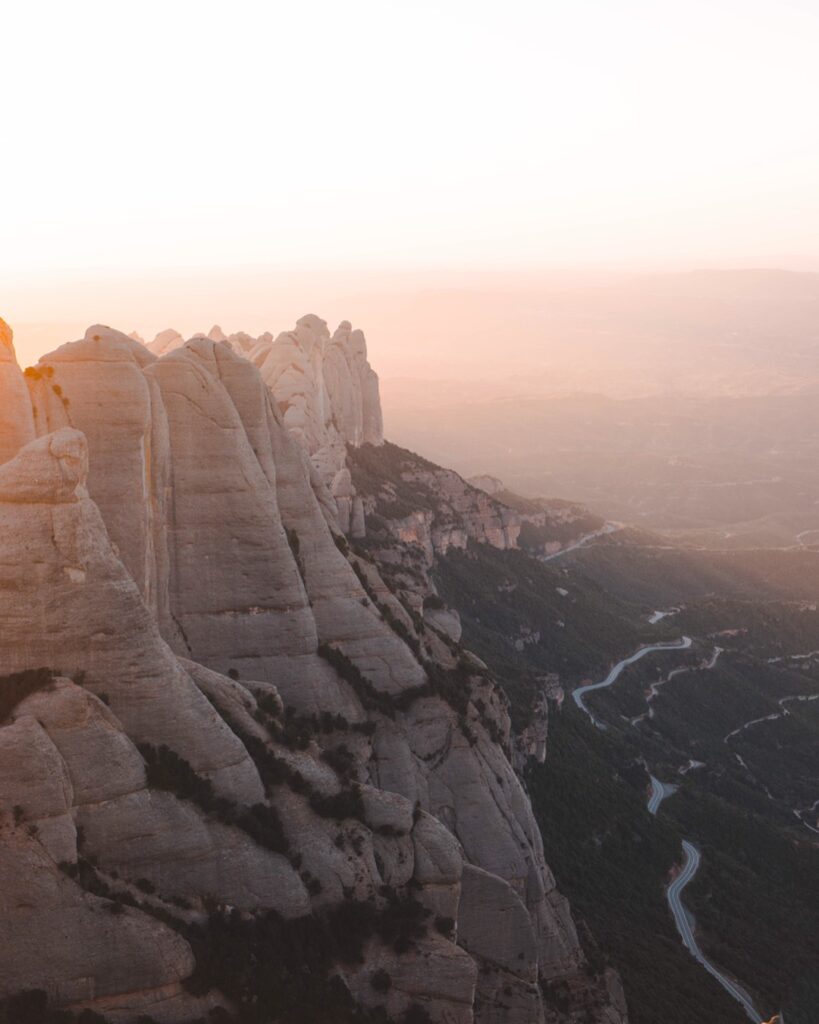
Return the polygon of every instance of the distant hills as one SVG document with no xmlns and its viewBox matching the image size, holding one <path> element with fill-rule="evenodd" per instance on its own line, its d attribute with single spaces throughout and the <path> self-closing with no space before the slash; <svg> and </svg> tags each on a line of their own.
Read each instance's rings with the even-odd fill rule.
<svg viewBox="0 0 819 1024">
<path fill-rule="evenodd" d="M 584 502 L 600 514 L 657 529 L 697 532 L 697 543 L 716 543 L 700 531 L 717 531 L 726 543 L 794 544 L 802 531 L 819 527 L 819 508 L 814 503 L 819 435 L 819 275 L 762 270 L 714 271 L 544 283 L 540 292 L 519 292 L 514 304 L 509 295 L 475 294 L 473 307 L 462 293 L 457 298 L 482 325 L 474 334 L 473 354 L 461 378 L 435 383 L 419 378 L 384 378 L 381 389 L 390 437 L 464 472 L 497 474 L 521 494 L 569 497 Z M 492 317 L 501 297 L 507 304 L 503 320 Z M 487 353 L 486 332 L 492 332 L 495 347 Z M 442 295 L 437 298 L 442 311 L 449 301 Z"/>
</svg>

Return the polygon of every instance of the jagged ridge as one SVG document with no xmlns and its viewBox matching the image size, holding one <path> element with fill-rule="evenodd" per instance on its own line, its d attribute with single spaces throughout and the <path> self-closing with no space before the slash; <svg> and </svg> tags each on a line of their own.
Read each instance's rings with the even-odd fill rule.
<svg viewBox="0 0 819 1024">
<path fill-rule="evenodd" d="M 568 911 L 546 867 L 530 807 L 501 745 L 509 729 L 502 698 L 483 672 L 405 612 L 370 565 L 346 550 L 332 501 L 318 474 L 292 440 L 258 371 L 223 343 L 200 338 L 158 360 L 136 342 L 106 328 L 91 328 L 83 340 L 60 349 L 27 374 L 32 399 L 27 407 L 15 366 L 2 383 L 4 408 L 16 402 L 20 443 L 40 435 L 0 470 L 0 513 L 4 519 L 1 594 L 7 623 L 0 649 L 0 671 L 10 673 L 45 665 L 65 673 L 52 689 L 21 701 L 3 738 L 35 718 L 44 751 L 56 749 L 64 765 L 63 802 L 28 811 L 30 780 L 5 830 L 9 848 L 22 842 L 6 891 L 20 888 L 13 873 L 42 855 L 58 882 L 57 916 L 70 898 L 100 914 L 92 896 L 57 875 L 56 863 L 95 860 L 105 876 L 152 886 L 160 903 L 192 899 L 194 916 L 213 902 L 251 910 L 267 906 L 291 918 L 343 903 L 348 891 L 377 906 L 381 890 L 421 885 L 421 902 L 443 920 L 458 920 L 460 950 L 447 935 L 432 931 L 396 958 L 383 945 L 370 951 L 363 968 L 342 971 L 357 1003 L 384 1005 L 394 1020 L 417 1000 L 435 1019 L 496 1021 L 542 1018 L 538 977 L 575 975 L 583 963 Z M 92 1004 L 126 1021 L 149 1005 L 159 1020 L 185 1020 L 192 1001 L 180 984 L 192 971 L 190 948 L 169 935 L 179 952 L 147 964 L 145 985 L 126 987 L 97 955 L 100 943 L 86 942 L 82 973 L 90 980 L 81 994 L 64 987 L 81 966 L 52 962 L 50 975 L 25 952 L 3 990 L 31 976 L 64 1005 Z M 341 842 L 305 793 L 263 777 L 269 756 L 285 762 L 318 793 L 350 787 L 329 765 L 343 745 L 346 773 L 362 788 L 366 812 Z M 145 785 L 147 750 L 165 747 L 213 787 L 224 820 L 172 792 L 157 793 Z M 85 734 L 66 756 L 46 712 L 67 702 L 82 709 L 81 719 L 103 717 L 116 753 Z M 283 851 L 266 848 L 247 828 L 242 807 L 274 810 L 300 857 L 301 879 Z M 261 709 L 277 702 L 277 689 L 307 741 L 306 751 L 289 751 L 275 737 L 289 734 L 287 724 Z M 395 985 L 384 993 L 369 983 L 369 970 L 387 957 Z M 343 664 L 349 663 L 382 698 L 379 709 L 367 705 Z M 97 773 L 107 767 L 100 791 L 89 803 L 79 782 Z M 328 733 L 315 727 L 321 712 L 336 722 Z M 473 998 L 477 963 L 482 967 L 478 999 Z M 24 821 L 38 833 L 18 835 Z M 328 646 L 346 661 L 327 660 Z"/>
</svg>

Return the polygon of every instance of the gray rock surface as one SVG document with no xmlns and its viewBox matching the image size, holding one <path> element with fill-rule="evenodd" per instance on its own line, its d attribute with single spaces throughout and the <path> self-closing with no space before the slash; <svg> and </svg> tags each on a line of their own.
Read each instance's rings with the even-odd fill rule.
<svg viewBox="0 0 819 1024">
<path fill-rule="evenodd" d="M 50 664 L 59 656 L 83 684 L 62 677 L 19 701 L 0 731 L 0 766 L 4 780 L 0 810 L 1 827 L 25 840 L 20 857 L 3 831 L 2 852 L 9 855 L 9 891 L 26 892 L 26 926 L 42 946 L 46 927 L 82 937 L 86 965 L 81 986 L 74 985 L 76 957 L 67 959 L 59 945 L 45 968 L 35 945 L 20 944 L 13 960 L 14 972 L 0 977 L 0 995 L 15 990 L 20 979 L 47 990 L 58 1005 L 89 1006 L 130 1022 L 147 1011 L 159 1021 L 189 1020 L 198 1015 L 199 1003 L 186 996 L 179 983 L 192 971 L 191 953 L 182 939 L 138 909 L 112 914 L 106 902 L 79 887 L 56 867 L 93 856 L 94 871 L 112 890 L 135 893 L 147 908 L 180 898 L 195 908 L 207 900 L 249 911 L 273 909 L 287 917 L 304 916 L 316 903 L 343 901 L 346 889 L 363 899 L 377 899 L 380 885 L 406 886 L 416 873 L 413 806 L 398 796 L 366 788 L 364 804 L 368 824 L 354 827 L 358 840 L 341 850 L 336 841 L 339 826 L 312 811 L 305 796 L 283 789 L 275 799 L 295 854 L 319 886 L 313 899 L 287 857 L 261 847 L 238 827 L 223 824 L 185 799 L 151 788 L 137 741 L 170 746 L 235 806 L 252 805 L 267 800 L 253 761 L 223 716 L 255 721 L 256 701 L 250 689 L 196 665 L 196 682 L 161 639 L 134 584 L 115 555 L 96 506 L 87 495 L 85 439 L 78 431 L 66 427 L 31 443 L 0 469 L 0 561 L 4 567 L 0 590 L 8 599 L 1 612 L 15 629 L 4 633 L 0 647 L 0 671 L 7 673 L 38 663 Z M 475 965 L 456 947 L 441 938 L 419 972 L 413 957 L 397 956 L 407 995 L 418 995 L 440 1015 L 451 1005 L 456 1021 L 470 1019 Z M 339 785 L 333 771 L 316 760 L 318 749 L 300 754 L 277 753 L 295 760 L 303 775 L 332 790 Z M 431 876 L 429 900 L 457 904 L 460 874 Z M 46 863 L 51 895 L 38 902 L 26 873 L 32 863 L 32 842 L 37 863 Z M 20 559 L 35 550 L 41 570 L 31 578 Z M 0 930 L 21 924 L 11 910 L 0 920 Z M 417 882 L 424 897 L 430 872 L 421 870 Z M 257 684 L 274 697 L 271 684 Z"/>
<path fill-rule="evenodd" d="M 345 465 L 347 445 L 383 444 L 383 427 L 378 378 L 368 361 L 365 336 L 345 320 L 331 337 L 325 321 L 312 314 L 301 318 L 294 329 L 274 337 L 268 333 L 256 338 L 242 331 L 227 336 L 218 324 L 196 338 L 225 343 L 260 369 L 264 381 L 272 395 L 282 423 L 309 456 L 321 479 L 336 500 L 335 510 L 343 533 L 363 528 L 362 507 L 354 508 L 355 490 L 351 488 Z M 163 356 L 184 346 L 182 336 L 172 329 L 158 335 L 148 348 L 152 354 Z"/>
<path fill-rule="evenodd" d="M 476 659 L 454 653 L 441 637 L 456 627 L 411 616 L 370 564 L 350 552 L 337 514 L 348 498 L 350 526 L 358 513 L 344 464 L 333 460 L 347 445 L 381 441 L 376 380 L 366 361 L 363 337 L 344 323 L 331 339 L 322 321 L 307 316 L 287 338 L 259 341 L 253 363 L 222 338 L 163 339 L 170 352 L 158 359 L 135 340 L 101 325 L 45 358 L 28 378 L 30 400 L 12 355 L 0 383 L 21 409 L 21 426 L 0 468 L 0 676 L 44 666 L 60 670 L 53 683 L 21 700 L 0 732 L 1 819 L 16 837 L 17 817 L 35 830 L 9 844 L 27 865 L 31 841 L 48 861 L 53 906 L 81 906 L 90 933 L 98 924 L 96 897 L 55 867 L 92 858 L 99 877 L 140 897 L 141 908 L 125 912 L 134 935 L 157 926 L 150 910 L 179 899 L 192 915 L 213 904 L 298 917 L 352 898 L 376 902 L 412 884 L 434 919 L 452 920 L 452 935 L 433 929 L 412 950 L 398 952 L 374 941 L 363 968 L 344 969 L 349 989 L 366 1005 L 382 1002 L 396 1015 L 417 1001 L 442 1023 L 542 1021 L 537 979 L 578 976 L 583 960 L 567 905 L 554 887 L 528 800 L 508 760 L 509 723 L 503 699 Z M 99 953 L 112 980 L 78 991 L 66 960 L 42 984 L 63 1005 L 104 1005 L 123 1022 L 148 1012 L 164 1023 L 196 1016 L 180 982 L 192 971 L 191 952 L 177 934 L 161 932 L 127 986 L 119 969 Z M 222 800 L 223 816 L 151 781 L 145 745 L 168 748 Z M 450 533 L 475 531 L 502 544 L 510 524 L 488 518 L 459 476 L 437 480 L 454 517 Z M 270 807 L 282 822 L 290 854 L 262 846 L 238 823 L 240 810 Z M 330 797 L 352 783 L 361 786 L 362 818 L 338 822 L 317 812 L 309 794 Z M 296 748 L 282 742 L 286 707 L 292 716 L 340 716 Z M 305 780 L 302 788 L 262 783 L 259 746 Z M 388 996 L 374 990 L 368 978 L 379 963 L 395 980 Z M 88 940 L 91 959 L 111 934 L 104 926 Z M 293 360 L 314 380 L 298 391 Z M 343 745 L 348 781 L 331 768 Z M 36 965 L 21 954 L 20 977 L 36 976 Z M 480 924 L 482 906 L 490 908 L 496 926 Z M 499 995 L 507 986 L 514 993 L 508 1008 Z"/>
</svg>

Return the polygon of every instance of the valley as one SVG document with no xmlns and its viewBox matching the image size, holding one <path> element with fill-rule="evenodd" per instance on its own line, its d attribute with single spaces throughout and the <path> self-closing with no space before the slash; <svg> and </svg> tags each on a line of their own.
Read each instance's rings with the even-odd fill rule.
<svg viewBox="0 0 819 1024">
<path fill-rule="evenodd" d="M 819 134 L 819 0 L 579 0 L 170 3 L 44 2 L 3 4 L 0 317 L 0 1024 L 819 1024 Z"/>
<path fill-rule="evenodd" d="M 559 792 L 566 786 L 561 758 L 589 764 L 588 752 L 578 740 L 585 719 L 599 735 L 597 742 L 623 751 L 617 775 L 627 781 L 642 761 L 673 782 L 651 790 L 649 809 L 670 824 L 678 836 L 695 837 L 706 863 L 687 883 L 686 891 L 703 930 L 700 949 L 729 978 L 750 979 L 764 990 L 750 997 L 766 1018 L 785 1006 L 787 1018 L 801 1020 L 798 993 L 818 952 L 813 939 L 818 922 L 802 898 L 817 889 L 817 848 L 807 841 L 815 824 L 802 813 L 812 805 L 819 780 L 819 722 L 808 714 L 818 687 L 811 658 L 772 652 L 807 652 L 818 631 L 815 607 L 806 601 L 802 574 L 756 575 L 757 554 L 733 561 L 741 571 L 716 573 L 708 557 L 698 563 L 688 551 L 663 555 L 663 573 L 658 575 L 647 554 L 604 541 L 567 555 L 553 584 L 574 597 L 569 612 L 580 613 L 579 594 L 594 582 L 616 580 L 620 600 L 608 602 L 636 626 L 641 617 L 668 638 L 652 643 L 644 634 L 631 653 L 598 668 L 590 681 L 577 672 L 571 700 L 550 716 L 549 753 L 539 785 L 546 785 L 549 767 L 561 775 L 537 807 L 548 808 L 544 833 L 559 876 L 586 917 L 609 935 L 599 902 L 587 903 L 590 870 L 600 873 L 625 890 L 650 878 L 644 858 L 632 845 L 615 883 L 609 853 L 605 871 L 592 848 L 588 870 L 580 876 L 555 849 L 555 835 L 562 835 L 570 819 L 551 816 Z M 632 1020 L 652 1021 L 650 985 L 636 956 L 639 944 L 630 932 L 633 953 L 615 956 L 629 995 Z M 465 633 L 487 659 L 496 651 L 481 623 L 498 617 L 485 608 L 464 620 Z M 765 735 L 764 743 L 743 740 L 742 751 L 726 752 L 725 734 L 738 730 L 731 743 L 758 730 L 784 726 L 789 733 Z M 739 935 L 754 935 L 756 920 L 766 921 L 767 936 L 755 935 L 753 956 L 729 954 Z M 558 671 L 559 646 L 550 659 L 526 646 L 524 655 Z M 574 830 L 564 856 L 575 859 L 585 839 Z M 750 911 L 747 892 L 767 891 L 763 907 Z M 682 999 L 680 1021 L 693 1020 L 706 1009 L 686 1008 Z M 588 819 L 590 831 L 599 835 L 607 812 Z M 665 862 L 667 872 L 684 860 L 680 847 Z M 774 963 L 792 957 L 789 982 Z M 655 881 L 655 900 L 660 901 L 668 875 Z M 587 804 L 589 795 L 576 780 L 576 800 Z M 622 818 L 629 803 L 622 791 L 616 802 Z M 640 611 L 645 606 L 672 611 L 668 616 Z M 555 749 L 567 727 L 574 740 Z M 641 882 L 625 882 L 638 863 Z M 754 601 L 744 580 L 757 579 Z M 570 726 L 571 710 L 581 712 L 581 722 Z M 629 829 L 636 829 L 636 809 L 628 813 Z M 776 905 L 781 898 L 791 910 L 790 918 Z M 719 1019 L 735 1019 L 724 1006 Z M 635 933 L 652 916 L 634 922 Z M 628 576 L 634 564 L 643 571 Z M 742 728 L 759 717 L 761 724 Z M 616 927 L 622 932 L 627 916 Z"/>
</svg>

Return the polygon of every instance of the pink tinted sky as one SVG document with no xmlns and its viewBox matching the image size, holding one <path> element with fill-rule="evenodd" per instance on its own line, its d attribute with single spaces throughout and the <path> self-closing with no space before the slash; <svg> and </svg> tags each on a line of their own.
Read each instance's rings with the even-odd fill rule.
<svg viewBox="0 0 819 1024">
<path fill-rule="evenodd" d="M 482 270 L 515 276 L 546 268 L 683 268 L 695 266 L 774 266 L 819 270 L 819 151 L 813 106 L 819 91 L 819 7 L 808 0 L 512 0 L 502 5 L 486 0 L 370 0 L 213 4 L 148 0 L 134 8 L 92 0 L 15 6 L 4 16 L 4 154 L 0 171 L 0 314 L 14 325 L 23 363 L 99 321 L 148 333 L 173 324 L 186 333 L 220 321 L 227 329 L 282 330 L 305 310 L 367 326 L 387 372 L 400 372 L 410 353 L 394 351 L 382 330 L 413 296 L 422 303 L 429 288 L 480 287 Z M 451 359 L 463 358 L 468 337 L 452 348 Z"/>
</svg>

